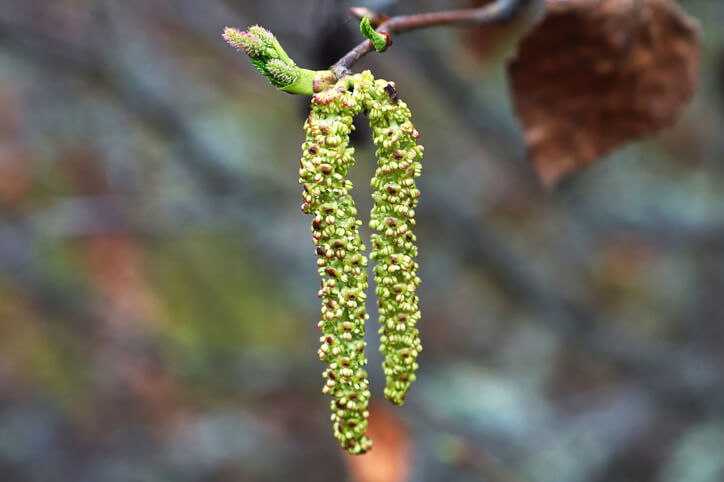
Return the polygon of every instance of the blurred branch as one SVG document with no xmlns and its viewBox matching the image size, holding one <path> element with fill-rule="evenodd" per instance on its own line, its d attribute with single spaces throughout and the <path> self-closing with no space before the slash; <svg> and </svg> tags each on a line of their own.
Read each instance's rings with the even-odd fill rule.
<svg viewBox="0 0 724 482">
<path fill-rule="evenodd" d="M 67 75 L 102 87 L 118 99 L 118 105 L 126 109 L 177 146 L 185 153 L 178 159 L 193 171 L 195 180 L 209 192 L 234 194 L 235 205 L 261 203 L 268 196 L 257 196 L 259 189 L 250 182 L 230 173 L 216 155 L 204 146 L 188 126 L 175 106 L 156 95 L 138 79 L 136 75 L 114 64 L 113 56 L 102 50 L 103 43 L 97 41 L 80 43 L 72 42 L 51 34 L 52 29 L 43 29 L 25 19 L 12 19 L 0 12 L 0 41 L 3 49 L 14 53 L 56 76 Z M 23 222 L 5 215 L 0 238 L 0 268 L 17 292 L 54 317 L 61 316 L 81 326 L 92 326 L 99 317 L 95 310 L 75 288 L 54 280 L 54 276 L 40 269 L 31 262 L 37 254 L 36 232 L 33 223 L 41 213 Z M 56 234 L 74 236 L 138 231 L 139 226 L 130 225 L 132 217 L 122 213 L 133 212 L 131 208 L 121 209 L 118 203 L 104 203 L 96 199 L 84 205 L 83 214 L 91 216 L 72 216 L 73 226 L 43 225 L 44 230 L 57 228 Z M 170 218 L 179 217 L 176 211 Z"/>
<path fill-rule="evenodd" d="M 199 182 L 210 192 L 251 192 L 251 184 L 231 174 L 220 159 L 207 149 L 201 146 L 194 131 L 189 128 L 175 106 L 156 95 L 138 79 L 134 73 L 119 66 L 103 48 L 105 44 L 98 41 L 75 43 L 49 34 L 47 29 L 38 28 L 27 22 L 14 20 L 0 16 L 0 38 L 3 48 L 15 51 L 36 61 L 36 65 L 51 69 L 55 74 L 62 73 L 99 83 L 120 99 L 119 104 L 132 111 L 157 131 L 177 143 L 186 154 L 182 158 L 185 164 L 192 169 Z"/>
<path fill-rule="evenodd" d="M 99 317 L 96 310 L 83 294 L 78 292 L 78 287 L 63 281 L 53 281 L 54 276 L 38 267 L 33 261 L 37 253 L 35 235 L 32 230 L 22 224 L 14 223 L 12 217 L 0 211 L 0 223 L 4 227 L 0 233 L 0 272 L 5 273 L 4 279 L 21 297 L 30 302 L 35 309 L 46 314 L 49 319 L 60 317 L 68 321 L 71 325 L 86 333 Z"/>
<path fill-rule="evenodd" d="M 528 263 L 509 249 L 504 242 L 474 219 L 467 217 L 436 193 L 427 193 L 426 205 L 433 218 L 429 222 L 443 227 L 443 231 L 456 232 L 455 241 L 460 244 L 467 262 L 478 267 L 491 275 L 505 293 L 517 303 L 523 303 L 535 311 L 538 319 L 562 338 L 567 338 L 628 375 L 636 378 L 663 404 L 687 410 L 696 407 L 704 411 L 724 406 L 724 388 L 717 384 L 710 384 L 708 379 L 700 384 L 690 379 L 686 362 L 697 363 L 685 353 L 678 353 L 669 347 L 640 343 L 629 337 L 617 334 L 606 327 L 606 320 L 581 301 L 567 299 L 552 292 L 547 286 L 546 280 L 540 279 L 527 267 Z"/>
<path fill-rule="evenodd" d="M 42 210 L 37 211 L 23 220 L 23 224 L 42 237 L 52 239 L 71 239 L 90 236 L 105 235 L 130 235 L 162 237 L 179 235 L 187 231 L 202 229 L 207 232 L 218 233 L 233 231 L 240 224 L 247 226 L 262 222 L 256 221 L 253 213 L 238 209 L 237 199 L 233 196 L 202 196 L 189 198 L 168 200 L 163 198 L 155 198 L 149 203 L 147 198 L 142 204 L 130 197 L 110 195 L 98 196 L 68 197 Z M 8 233 L 10 228 L 0 228 L 0 241 Z M 143 209 L 145 214 L 141 220 L 133 215 Z"/>
<path fill-rule="evenodd" d="M 600 236 L 616 233 L 630 235 L 637 238 L 645 240 L 657 246 L 673 247 L 694 245 L 702 249 L 724 250 L 724 223 L 710 223 L 692 222 L 674 214 L 669 214 L 631 219 L 623 216 L 610 213 L 602 213 L 600 209 L 596 209 L 583 203 L 570 202 L 570 211 L 576 218 L 576 222 L 586 226 L 588 232 Z"/>
</svg>

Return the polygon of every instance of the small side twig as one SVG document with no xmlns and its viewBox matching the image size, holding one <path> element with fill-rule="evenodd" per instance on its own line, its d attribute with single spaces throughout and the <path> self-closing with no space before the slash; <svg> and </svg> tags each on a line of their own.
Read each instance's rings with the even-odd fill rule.
<svg viewBox="0 0 724 482">
<path fill-rule="evenodd" d="M 478 26 L 499 23 L 506 23 L 522 17 L 535 18 L 544 8 L 544 0 L 496 0 L 495 2 L 479 8 L 444 11 L 440 12 L 389 17 L 379 14 L 368 9 L 355 7 L 350 9 L 351 14 L 358 18 L 369 18 L 371 23 L 377 26 L 377 32 L 393 35 L 419 29 L 440 26 Z M 337 78 L 345 75 L 354 64 L 365 55 L 375 50 L 371 40 L 365 40 L 351 50 L 330 68 Z"/>
</svg>

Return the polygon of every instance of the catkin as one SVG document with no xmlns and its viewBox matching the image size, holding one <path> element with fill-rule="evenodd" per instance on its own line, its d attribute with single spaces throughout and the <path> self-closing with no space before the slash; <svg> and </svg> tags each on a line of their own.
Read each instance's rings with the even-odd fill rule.
<svg viewBox="0 0 724 482">
<path fill-rule="evenodd" d="M 415 260 L 417 255 L 416 238 L 412 231 L 415 226 L 415 210 L 420 194 L 414 179 L 420 175 L 422 167 L 420 161 L 424 148 L 415 143 L 419 135 L 410 121 L 411 113 L 406 104 L 398 98 L 394 83 L 377 79 L 370 90 L 367 108 L 377 151 L 378 166 L 372 181 L 374 204 L 371 214 L 370 227 L 377 232 L 372 235 L 372 250 L 370 258 L 377 263 L 374 269 L 380 326 L 380 350 L 384 355 L 383 369 L 386 376 L 385 396 L 395 404 L 401 405 L 418 368 L 417 357 L 422 348 L 416 323 L 421 319 L 416 291 L 421 281 L 416 274 L 418 266 Z"/>
<path fill-rule="evenodd" d="M 411 114 L 406 104 L 398 99 L 394 83 L 375 79 L 369 71 L 344 77 L 331 86 L 341 69 L 315 72 L 297 67 L 270 32 L 256 24 L 245 31 L 227 27 L 222 36 L 232 46 L 246 53 L 255 67 L 277 88 L 296 94 L 312 94 L 311 111 L 304 125 L 306 135 L 299 174 L 303 190 L 302 211 L 314 216 L 311 227 L 322 285 L 318 293 L 322 306 L 318 327 L 322 332 L 319 358 L 326 363 L 324 393 L 330 393 L 334 434 L 344 449 L 353 454 L 366 453 L 373 444 L 367 436 L 370 394 L 367 376 L 364 337 L 366 319 L 367 261 L 359 233 L 361 222 L 356 219 L 357 211 L 350 193 L 353 184 L 345 177 L 354 163 L 354 149 L 349 146 L 354 116 L 364 111 L 369 115 L 378 163 L 372 182 L 374 203 L 369 226 L 373 229 L 371 259 L 375 261 L 374 273 L 380 325 L 380 350 L 384 355 L 383 369 L 386 376 L 385 397 L 401 406 L 418 368 L 417 358 L 422 349 L 417 324 L 420 319 L 419 300 L 416 293 L 421 282 L 417 274 L 415 224 L 415 212 L 420 194 L 414 179 L 420 175 L 423 147 L 415 144 L 419 135 L 410 121 Z M 366 17 L 359 28 L 379 52 L 390 44 L 389 33 L 375 32 Z"/>
<path fill-rule="evenodd" d="M 306 135 L 300 169 L 300 182 L 303 186 L 303 212 L 314 216 L 311 228 L 318 258 L 317 264 L 322 286 L 318 294 L 322 301 L 321 320 L 318 325 L 322 333 L 319 356 L 328 366 L 322 374 L 326 381 L 322 391 L 332 396 L 331 406 L 334 434 L 344 449 L 353 454 L 365 453 L 373 444 L 366 434 L 370 394 L 367 376 L 364 337 L 367 314 L 365 306 L 367 283 L 366 267 L 367 263 L 358 229 L 361 224 L 356 218 L 357 210 L 349 193 L 353 184 L 346 179 L 347 171 L 354 163 L 354 149 L 349 146 L 349 134 L 354 129 L 353 117 L 364 109 L 372 79 L 369 73 L 346 77 L 332 87 L 313 96 L 310 113 L 304 125 Z"/>
</svg>

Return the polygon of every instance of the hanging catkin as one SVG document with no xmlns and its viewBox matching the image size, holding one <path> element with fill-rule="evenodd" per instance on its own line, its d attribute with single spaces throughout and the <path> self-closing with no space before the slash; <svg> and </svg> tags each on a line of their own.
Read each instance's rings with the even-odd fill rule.
<svg viewBox="0 0 724 482">
<path fill-rule="evenodd" d="M 372 180 L 374 204 L 371 215 L 370 227 L 378 232 L 372 235 L 372 246 L 371 259 L 377 263 L 374 269 L 380 326 L 380 350 L 385 356 L 383 367 L 386 378 L 385 396 L 395 404 L 401 405 L 418 368 L 417 357 L 422 348 L 416 323 L 421 319 L 416 291 L 421 282 L 416 273 L 418 266 L 415 260 L 417 255 L 416 238 L 412 231 L 415 226 L 415 211 L 420 193 L 413 180 L 420 175 L 422 166 L 419 161 L 422 157 L 424 148 L 415 143 L 419 135 L 410 121 L 411 114 L 406 104 L 398 98 L 394 83 L 376 79 L 370 92 L 367 108 L 377 151 L 378 167 Z"/>
<path fill-rule="evenodd" d="M 416 293 L 421 281 L 417 276 L 415 224 L 415 212 L 420 194 L 413 178 L 420 176 L 423 147 L 415 144 L 419 135 L 411 123 L 408 106 L 398 98 L 394 83 L 383 80 L 375 80 L 369 71 L 336 79 L 347 70 L 333 68 L 326 71 L 312 71 L 298 67 L 285 52 L 275 37 L 263 27 L 254 26 L 245 31 L 227 27 L 222 37 L 231 45 L 247 54 L 256 68 L 277 88 L 294 94 L 312 95 L 311 111 L 304 125 L 306 135 L 299 174 L 304 189 L 302 211 L 313 216 L 312 229 L 322 287 L 318 294 L 322 303 L 320 329 L 322 333 L 319 357 L 328 365 L 322 374 L 326 381 L 322 392 L 330 394 L 334 433 L 344 449 L 353 454 L 366 453 L 373 444 L 366 434 L 370 394 L 365 365 L 365 322 L 368 318 L 365 306 L 367 283 L 365 249 L 360 239 L 356 208 L 350 193 L 353 184 L 345 177 L 354 163 L 354 150 L 348 145 L 354 116 L 364 111 L 368 113 L 377 150 L 378 167 L 372 180 L 374 204 L 369 225 L 373 230 L 371 259 L 377 263 L 374 269 L 380 324 L 380 350 L 385 356 L 383 367 L 386 378 L 385 396 L 395 404 L 402 404 L 418 367 L 417 358 L 422 349 L 417 326 L 420 316 Z M 376 31 L 365 17 L 359 28 L 379 52 L 390 45 L 390 34 Z"/>
<path fill-rule="evenodd" d="M 367 277 L 365 269 L 367 262 L 358 229 L 361 224 L 356 218 L 357 211 L 349 192 L 353 185 L 346 177 L 348 170 L 354 163 L 354 149 L 348 146 L 350 132 L 354 129 L 353 117 L 363 110 L 372 80 L 371 74 L 367 73 L 346 77 L 330 88 L 313 96 L 310 114 L 304 125 L 306 133 L 300 171 L 300 183 L 304 187 L 302 210 L 314 216 L 311 228 L 318 258 L 318 271 L 322 279 L 322 287 L 318 294 L 322 302 L 322 318 L 318 325 L 322 332 L 319 356 L 328 366 L 323 373 L 326 383 L 322 391 L 334 397 L 331 404 L 334 432 L 342 447 L 353 454 L 363 453 L 371 448 L 372 442 L 366 435 L 370 394 L 365 366 L 365 321 L 368 317 L 365 307 Z"/>
</svg>

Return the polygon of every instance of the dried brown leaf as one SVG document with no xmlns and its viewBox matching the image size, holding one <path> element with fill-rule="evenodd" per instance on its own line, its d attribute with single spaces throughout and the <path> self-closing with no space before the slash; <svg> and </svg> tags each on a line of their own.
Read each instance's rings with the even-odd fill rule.
<svg viewBox="0 0 724 482">
<path fill-rule="evenodd" d="M 612 150 L 630 141 L 655 132 L 674 123 L 693 93 L 697 84 L 700 45 L 697 24 L 669 0 L 549 0 L 546 18 L 520 42 L 517 57 L 511 61 L 508 71 L 516 114 L 522 124 L 531 159 L 543 182 L 550 186 L 566 175 L 589 165 Z"/>
</svg>

